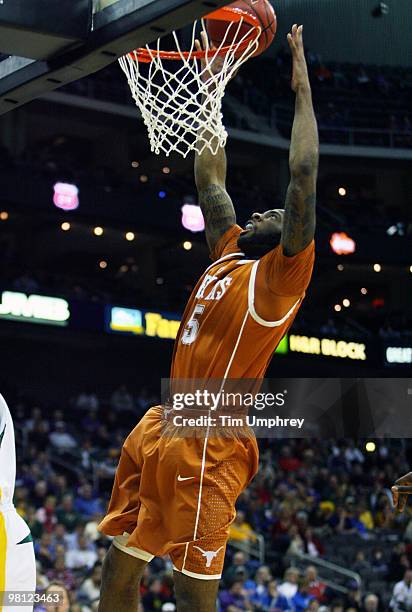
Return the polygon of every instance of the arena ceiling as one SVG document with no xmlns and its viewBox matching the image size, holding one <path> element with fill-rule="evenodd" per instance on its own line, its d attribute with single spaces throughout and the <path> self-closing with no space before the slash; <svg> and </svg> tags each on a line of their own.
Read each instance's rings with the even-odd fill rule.
<svg viewBox="0 0 412 612">
<path fill-rule="evenodd" d="M 344 0 L 270 0 L 278 16 L 278 34 L 272 49 L 274 53 L 281 45 L 286 43 L 286 35 L 292 24 L 296 22 L 304 24 L 305 43 L 312 51 L 320 53 L 324 61 L 352 62 L 368 64 L 406 66 L 412 66 L 412 38 L 411 34 L 412 12 L 412 0 Z M 387 14 L 384 6 L 379 10 L 380 5 L 387 5 Z"/>
</svg>

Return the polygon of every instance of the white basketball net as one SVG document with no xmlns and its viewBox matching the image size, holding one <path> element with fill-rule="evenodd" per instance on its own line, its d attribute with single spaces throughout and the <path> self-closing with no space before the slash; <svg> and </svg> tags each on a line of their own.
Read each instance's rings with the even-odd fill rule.
<svg viewBox="0 0 412 612">
<path fill-rule="evenodd" d="M 194 149 L 199 155 L 207 148 L 214 154 L 226 144 L 227 133 L 223 123 L 222 102 L 226 86 L 241 65 L 253 55 L 259 46 L 260 28 L 254 28 L 255 34 L 247 45 L 242 49 L 251 32 L 238 39 L 243 19 L 238 22 L 230 22 L 224 39 L 216 50 L 207 50 L 204 60 L 191 56 L 195 49 L 196 30 L 197 22 L 193 24 L 191 47 L 188 56 L 182 52 L 176 33 L 172 34 L 180 57 L 179 61 L 161 58 L 158 54 L 161 40 L 158 38 L 156 52 L 146 46 L 151 62 L 140 62 L 129 54 L 118 60 L 127 77 L 133 98 L 140 111 L 147 129 L 152 152 L 159 154 L 163 152 L 167 156 L 174 151 L 185 157 Z M 221 70 L 216 74 L 212 72 L 214 64 L 218 60 L 223 63 Z M 220 54 L 221 48 L 229 46 L 228 52 Z M 205 23 L 201 19 L 201 28 L 206 32 Z M 232 44 L 226 42 L 231 33 Z"/>
</svg>

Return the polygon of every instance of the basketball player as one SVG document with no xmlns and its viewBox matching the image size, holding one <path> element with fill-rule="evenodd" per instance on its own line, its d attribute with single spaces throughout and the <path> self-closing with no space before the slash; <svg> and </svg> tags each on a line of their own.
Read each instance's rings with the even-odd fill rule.
<svg viewBox="0 0 412 612">
<path fill-rule="evenodd" d="M 405 508 L 408 499 L 408 495 L 412 495 L 412 472 L 409 473 L 399 478 L 391 489 L 393 498 L 393 502 L 394 506 L 399 512 L 403 512 Z M 398 487 L 408 487 L 411 489 L 408 491 L 399 492 Z"/>
<path fill-rule="evenodd" d="M 19 593 L 28 598 L 34 594 L 36 587 L 36 569 L 32 537 L 28 526 L 15 509 L 13 502 L 16 472 L 16 463 L 14 430 L 11 415 L 4 398 L 0 394 L 0 611 L 15 612 L 33 610 L 33 605 L 13 605 L 13 597 Z"/>
<path fill-rule="evenodd" d="M 318 136 L 302 40 L 302 27 L 294 25 L 288 39 L 293 58 L 292 90 L 297 94 L 290 150 L 290 180 L 284 208 L 253 213 L 243 229 L 236 224 L 235 210 L 225 187 L 226 171 L 225 151 L 221 148 L 216 155 L 205 152 L 195 158 L 195 177 L 206 226 L 206 237 L 213 262 L 199 280 L 188 302 L 175 343 L 171 372 L 171 379 L 263 378 L 273 352 L 291 325 L 304 298 L 311 276 L 314 260 L 315 196 L 318 162 Z M 150 409 L 125 441 L 117 471 L 108 513 L 100 526 L 101 532 L 115 537 L 104 564 L 99 612 L 128 612 L 137 610 L 139 581 L 146 564 L 156 555 L 169 555 L 173 563 L 177 605 L 180 612 L 210 612 L 216 609 L 216 598 L 224 560 L 229 527 L 235 516 L 235 501 L 258 470 L 258 451 L 255 437 L 210 438 L 206 435 L 203 439 L 161 436 L 162 406 Z"/>
</svg>

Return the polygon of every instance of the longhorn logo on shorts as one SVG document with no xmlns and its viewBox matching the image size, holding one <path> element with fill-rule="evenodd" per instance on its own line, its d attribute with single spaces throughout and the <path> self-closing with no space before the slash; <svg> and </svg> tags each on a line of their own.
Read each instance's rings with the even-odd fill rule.
<svg viewBox="0 0 412 612">
<path fill-rule="evenodd" d="M 225 546 L 221 546 L 218 550 L 214 551 L 205 551 L 199 547 L 194 545 L 193 548 L 195 548 L 199 550 L 206 559 L 206 568 L 212 567 L 211 566 L 212 561 L 216 558 L 218 554 L 224 547 Z"/>
</svg>

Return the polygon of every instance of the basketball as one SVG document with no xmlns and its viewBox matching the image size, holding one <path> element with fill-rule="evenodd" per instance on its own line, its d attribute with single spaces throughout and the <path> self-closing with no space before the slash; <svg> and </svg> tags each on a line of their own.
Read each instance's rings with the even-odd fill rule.
<svg viewBox="0 0 412 612">
<path fill-rule="evenodd" d="M 262 30 L 259 39 L 259 45 L 252 57 L 255 57 L 261 54 L 269 47 L 273 40 L 276 33 L 277 21 L 275 12 L 268 0 L 238 0 L 226 7 L 238 13 L 247 14 L 258 20 Z M 253 29 L 253 25 L 245 21 L 238 31 L 238 23 L 236 22 L 232 25 L 229 32 L 227 33 L 231 21 L 225 21 L 213 19 L 207 19 L 207 28 L 210 40 L 217 47 L 221 45 L 222 40 L 224 45 L 228 45 L 234 41 L 239 41 Z M 241 50 L 238 54 L 241 55 Z"/>
</svg>

